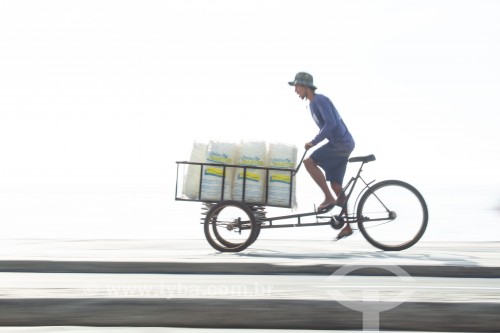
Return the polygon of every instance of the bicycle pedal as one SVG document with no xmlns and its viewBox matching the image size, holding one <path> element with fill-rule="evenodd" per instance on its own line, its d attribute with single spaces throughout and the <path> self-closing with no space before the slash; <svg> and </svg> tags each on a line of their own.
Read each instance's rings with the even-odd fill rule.
<svg viewBox="0 0 500 333">
<path fill-rule="evenodd" d="M 337 230 L 343 228 L 345 224 L 345 221 L 343 217 L 336 215 L 335 215 L 331 217 L 331 219 L 330 224 L 333 229 Z"/>
</svg>

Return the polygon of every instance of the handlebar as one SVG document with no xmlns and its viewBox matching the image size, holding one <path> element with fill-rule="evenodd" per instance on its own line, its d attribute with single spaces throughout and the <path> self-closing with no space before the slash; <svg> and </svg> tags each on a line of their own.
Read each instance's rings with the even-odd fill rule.
<svg viewBox="0 0 500 333">
<path fill-rule="evenodd" d="M 292 172 L 292 176 L 295 176 L 299 170 L 302 164 L 308 150 L 306 149 L 304 152 L 304 153 L 297 167 L 293 173 Z"/>
</svg>

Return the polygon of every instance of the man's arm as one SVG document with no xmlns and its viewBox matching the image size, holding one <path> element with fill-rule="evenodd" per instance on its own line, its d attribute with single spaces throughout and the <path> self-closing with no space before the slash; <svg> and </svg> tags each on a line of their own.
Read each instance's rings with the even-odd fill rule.
<svg viewBox="0 0 500 333">
<path fill-rule="evenodd" d="M 318 134 L 311 142 L 314 145 L 316 145 L 325 139 L 329 133 L 333 132 L 336 126 L 337 126 L 337 122 L 334 116 L 334 113 L 331 106 L 326 97 L 321 97 L 317 99 L 315 104 L 318 110 L 324 121 L 323 126 Z"/>
</svg>

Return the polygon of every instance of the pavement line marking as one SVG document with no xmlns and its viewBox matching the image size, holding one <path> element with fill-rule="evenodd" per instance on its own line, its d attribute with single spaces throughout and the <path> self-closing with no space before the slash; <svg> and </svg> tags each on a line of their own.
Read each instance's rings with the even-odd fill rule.
<svg viewBox="0 0 500 333">
<path fill-rule="evenodd" d="M 425 289 L 459 289 L 482 290 L 500 290 L 500 287 L 456 287 L 434 286 L 380 286 L 372 285 L 374 286 L 358 285 L 351 285 L 349 286 L 335 286 L 333 287 L 341 289 L 364 288 L 373 288 L 386 289 L 391 288 L 395 289 L 400 288 Z"/>
</svg>

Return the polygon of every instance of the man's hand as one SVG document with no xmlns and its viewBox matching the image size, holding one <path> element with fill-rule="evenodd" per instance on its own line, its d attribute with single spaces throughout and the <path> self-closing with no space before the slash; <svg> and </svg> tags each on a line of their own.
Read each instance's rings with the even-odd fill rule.
<svg viewBox="0 0 500 333">
<path fill-rule="evenodd" d="M 314 147 L 314 144 L 311 142 L 309 142 L 305 144 L 304 148 L 307 150 L 308 150 L 313 147 Z"/>
</svg>

